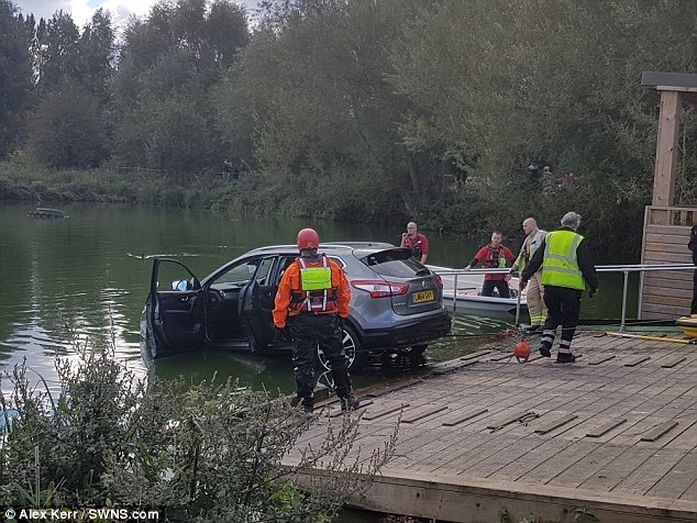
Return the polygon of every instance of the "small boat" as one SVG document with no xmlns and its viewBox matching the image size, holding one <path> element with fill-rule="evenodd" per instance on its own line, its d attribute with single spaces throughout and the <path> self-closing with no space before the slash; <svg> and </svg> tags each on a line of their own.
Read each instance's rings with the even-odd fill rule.
<svg viewBox="0 0 697 523">
<path fill-rule="evenodd" d="M 508 282 L 511 298 L 502 298 L 498 296 L 484 296 L 480 294 L 484 279 L 484 273 L 477 270 L 470 272 L 463 272 L 462 269 L 457 269 L 439 266 L 427 265 L 429 269 L 441 276 L 443 283 L 443 303 L 449 307 L 453 306 L 464 311 L 480 313 L 496 312 L 515 313 L 518 301 L 518 292 L 519 280 L 516 276 Z M 523 290 L 520 299 L 520 312 L 527 312 L 526 290 Z M 457 292 L 454 291 L 457 282 Z"/>
<path fill-rule="evenodd" d="M 28 213 L 29 216 L 34 218 L 51 219 L 58 219 L 65 218 L 68 216 L 61 210 L 49 208 L 36 208 L 35 210 Z"/>
<path fill-rule="evenodd" d="M 693 338 L 697 338 L 697 314 L 694 314 L 690 316 L 681 317 L 676 321 L 676 325 L 680 328 L 685 335 Z"/>
</svg>

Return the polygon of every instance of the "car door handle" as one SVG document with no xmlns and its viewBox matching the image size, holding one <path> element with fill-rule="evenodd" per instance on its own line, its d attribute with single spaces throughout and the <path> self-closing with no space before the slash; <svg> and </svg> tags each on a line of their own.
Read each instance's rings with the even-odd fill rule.
<svg viewBox="0 0 697 523">
<path fill-rule="evenodd" d="M 189 301 L 190 297 L 188 296 L 185 296 L 178 298 L 178 302 L 179 301 L 184 303 Z"/>
</svg>

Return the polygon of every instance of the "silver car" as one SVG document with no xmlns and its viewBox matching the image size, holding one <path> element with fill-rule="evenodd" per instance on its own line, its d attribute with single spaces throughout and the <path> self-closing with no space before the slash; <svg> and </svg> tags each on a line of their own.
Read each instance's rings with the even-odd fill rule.
<svg viewBox="0 0 697 523">
<path fill-rule="evenodd" d="M 284 270 L 298 255 L 296 245 L 280 245 L 255 249 L 229 262 L 201 280 L 197 279 L 186 266 L 177 260 L 162 258 L 154 260 L 150 290 L 142 320 L 142 334 L 147 352 L 154 358 L 205 347 L 228 350 L 275 351 L 289 348 L 274 343 L 274 330 L 271 314 L 278 285 Z M 345 352 L 354 367 L 362 365 L 369 357 L 403 353 L 415 361 L 421 359 L 428 343 L 449 333 L 451 325 L 450 315 L 442 303 L 442 283 L 441 278 L 412 258 L 408 250 L 385 243 L 363 242 L 322 243 L 320 251 L 337 262 L 344 268 L 351 285 L 350 317 L 342 322 Z M 162 269 L 169 264 L 175 264 L 178 269 L 187 271 L 188 279 L 172 282 L 171 288 L 158 289 Z"/>
</svg>

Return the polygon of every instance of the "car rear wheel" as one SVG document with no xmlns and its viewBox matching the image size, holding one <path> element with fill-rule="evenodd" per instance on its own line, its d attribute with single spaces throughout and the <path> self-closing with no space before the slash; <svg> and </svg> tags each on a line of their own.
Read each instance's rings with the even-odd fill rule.
<svg viewBox="0 0 697 523">
<path fill-rule="evenodd" d="M 413 367 L 417 367 L 422 365 L 426 363 L 426 358 L 424 354 L 429 344 L 418 344 L 412 346 L 407 349 L 406 355 L 410 362 Z"/>
<path fill-rule="evenodd" d="M 356 370 L 361 367 L 363 358 L 360 352 L 360 341 L 354 329 L 349 324 L 344 324 L 342 327 L 342 336 L 343 350 L 348 362 L 348 368 L 351 370 Z M 322 349 L 318 346 L 317 351 L 319 360 L 324 369 L 331 370 L 327 359 Z"/>
</svg>

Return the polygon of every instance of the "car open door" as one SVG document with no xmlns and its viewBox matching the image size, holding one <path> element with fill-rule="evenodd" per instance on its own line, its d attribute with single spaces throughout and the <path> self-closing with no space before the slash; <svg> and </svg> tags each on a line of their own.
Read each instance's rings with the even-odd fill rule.
<svg viewBox="0 0 697 523">
<path fill-rule="evenodd" d="M 205 316 L 204 297 L 200 282 L 186 265 L 176 260 L 164 258 L 154 258 L 148 305 L 148 322 L 155 338 L 157 352 L 156 356 L 160 356 L 197 349 L 202 345 L 205 339 Z M 159 281 L 164 276 L 163 272 L 173 274 L 176 268 L 178 274 L 187 274 L 191 278 L 172 282 Z"/>
<path fill-rule="evenodd" d="M 277 287 L 275 275 L 278 262 L 278 256 L 269 256 L 261 259 L 253 276 L 240 292 L 239 309 L 239 317 L 241 318 L 243 327 L 249 339 L 251 351 L 264 350 L 273 339 L 274 333 L 272 314 Z"/>
</svg>

